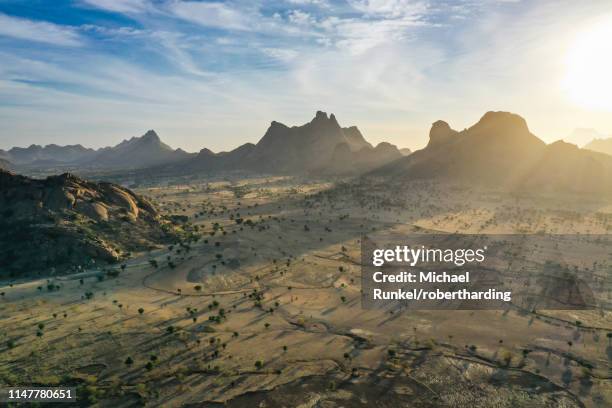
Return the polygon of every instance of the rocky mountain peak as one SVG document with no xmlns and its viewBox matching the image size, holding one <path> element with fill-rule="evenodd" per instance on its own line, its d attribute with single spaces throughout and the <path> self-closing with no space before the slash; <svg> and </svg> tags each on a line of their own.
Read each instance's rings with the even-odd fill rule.
<svg viewBox="0 0 612 408">
<path fill-rule="evenodd" d="M 429 135 L 429 146 L 437 145 L 445 142 L 458 133 L 457 131 L 453 130 L 447 122 L 439 120 L 432 124 Z"/>
<path fill-rule="evenodd" d="M 144 141 L 155 142 L 161 142 L 161 140 L 157 133 L 153 130 L 148 130 L 142 137 L 143 142 Z"/>
<path fill-rule="evenodd" d="M 317 111 L 313 120 L 314 121 L 324 121 L 328 120 L 328 116 L 326 112 L 322 111 Z"/>
<path fill-rule="evenodd" d="M 525 119 L 519 115 L 514 113 L 499 111 L 487 111 L 484 115 L 471 129 L 481 131 L 500 131 L 518 133 L 516 132 L 525 133 L 530 133 Z"/>
</svg>

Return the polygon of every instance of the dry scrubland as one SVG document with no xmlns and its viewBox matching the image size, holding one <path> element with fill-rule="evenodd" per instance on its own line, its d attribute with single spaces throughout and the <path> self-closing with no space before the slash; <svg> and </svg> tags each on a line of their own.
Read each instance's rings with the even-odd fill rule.
<svg viewBox="0 0 612 408">
<path fill-rule="evenodd" d="M 505 311 L 407 311 L 363 310 L 360 305 L 360 237 L 363 232 L 393 229 L 408 232 L 520 233 L 536 232 L 608 234 L 612 228 L 612 205 L 560 197 L 538 198 L 415 182 L 402 186 L 386 186 L 373 180 L 335 186 L 286 178 L 254 178 L 203 182 L 137 190 L 154 201 L 163 213 L 184 216 L 192 238 L 168 247 L 142 253 L 115 269 L 88 270 L 82 274 L 27 282 L 2 283 L 0 305 L 0 382 L 11 384 L 75 384 L 84 405 L 115 406 L 198 406 L 333 407 L 384 406 L 604 407 L 611 406 L 612 319 L 609 290 L 597 288 L 601 308 L 587 311 L 528 311 L 515 306 Z M 597 265 L 602 283 L 609 282 L 612 264 Z M 543 249 L 532 256 L 544 264 L 547 252 Z M 580 271 L 588 274 L 593 265 L 577 265 Z M 580 251 L 587 250 L 593 243 L 583 242 Z"/>
</svg>

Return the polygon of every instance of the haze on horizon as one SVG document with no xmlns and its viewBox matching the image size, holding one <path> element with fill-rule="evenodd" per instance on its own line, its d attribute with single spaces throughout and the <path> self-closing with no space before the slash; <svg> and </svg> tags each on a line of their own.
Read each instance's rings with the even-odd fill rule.
<svg viewBox="0 0 612 408">
<path fill-rule="evenodd" d="M 317 109 L 335 113 L 342 126 L 357 125 L 374 144 L 385 140 L 401 147 L 420 148 L 426 143 L 430 123 L 442 118 L 459 130 L 477 121 L 486 110 L 510 110 L 525 117 L 533 133 L 548 142 L 567 137 L 574 128 L 594 128 L 602 134 L 612 134 L 612 6 L 606 1 L 577 2 L 569 1 L 472 0 L 450 1 L 365 0 L 182 1 L 174 0 L 65 0 L 50 2 L 0 1 L 0 148 L 38 144 L 82 144 L 88 147 L 109 146 L 154 128 L 168 144 L 194 152 L 205 146 L 215 151 L 229 150 L 245 142 L 257 142 L 273 119 L 289 125 L 300 125 L 310 120 Z"/>
</svg>

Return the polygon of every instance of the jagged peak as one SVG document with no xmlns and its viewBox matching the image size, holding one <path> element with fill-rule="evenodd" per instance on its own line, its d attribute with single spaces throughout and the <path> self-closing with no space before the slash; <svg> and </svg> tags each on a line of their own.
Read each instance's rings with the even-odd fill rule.
<svg viewBox="0 0 612 408">
<path fill-rule="evenodd" d="M 309 124 L 310 125 L 320 127 L 330 127 L 341 129 L 341 128 L 334 114 L 333 113 L 328 116 L 327 112 L 321 111 L 317 111 L 314 117 Z"/>
<path fill-rule="evenodd" d="M 148 130 L 142 137 L 143 140 L 149 140 L 156 141 L 160 141 L 160 139 L 158 135 L 155 131 L 151 129 L 152 130 Z"/>
<path fill-rule="evenodd" d="M 317 110 L 316 112 L 314 120 L 323 120 L 323 119 L 327 120 L 328 118 L 328 116 L 326 112 Z"/>
<path fill-rule="evenodd" d="M 329 121 L 333 123 L 339 127 L 338 121 L 337 120 L 334 114 L 332 114 L 334 113 L 330 114 Z"/>
</svg>

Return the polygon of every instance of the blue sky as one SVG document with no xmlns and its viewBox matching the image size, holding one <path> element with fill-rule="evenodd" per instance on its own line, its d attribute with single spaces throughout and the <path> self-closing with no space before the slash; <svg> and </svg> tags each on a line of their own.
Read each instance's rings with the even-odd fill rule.
<svg viewBox="0 0 612 408">
<path fill-rule="evenodd" d="M 246 141 L 257 142 L 273 119 L 295 126 L 311 119 L 317 109 L 335 113 L 342 125 L 357 125 L 371 142 L 389 141 L 401 147 L 422 147 L 426 142 L 429 125 L 442 118 L 458 129 L 471 125 L 487 110 L 510 110 L 525 116 L 533 131 L 548 142 L 564 137 L 576 127 L 593 127 L 604 133 L 612 133 L 609 105 L 590 106 L 574 94 L 580 80 L 567 84 L 568 58 L 575 40 L 595 26 L 612 22 L 612 6 L 607 2 L 479 0 L 430 1 L 408 0 L 261 0 L 208 1 L 148 0 L 0 0 L 0 148 L 36 143 L 81 144 L 94 147 L 110 145 L 153 128 L 170 144 L 194 152 L 206 146 L 216 151 L 230 149 Z"/>
</svg>

